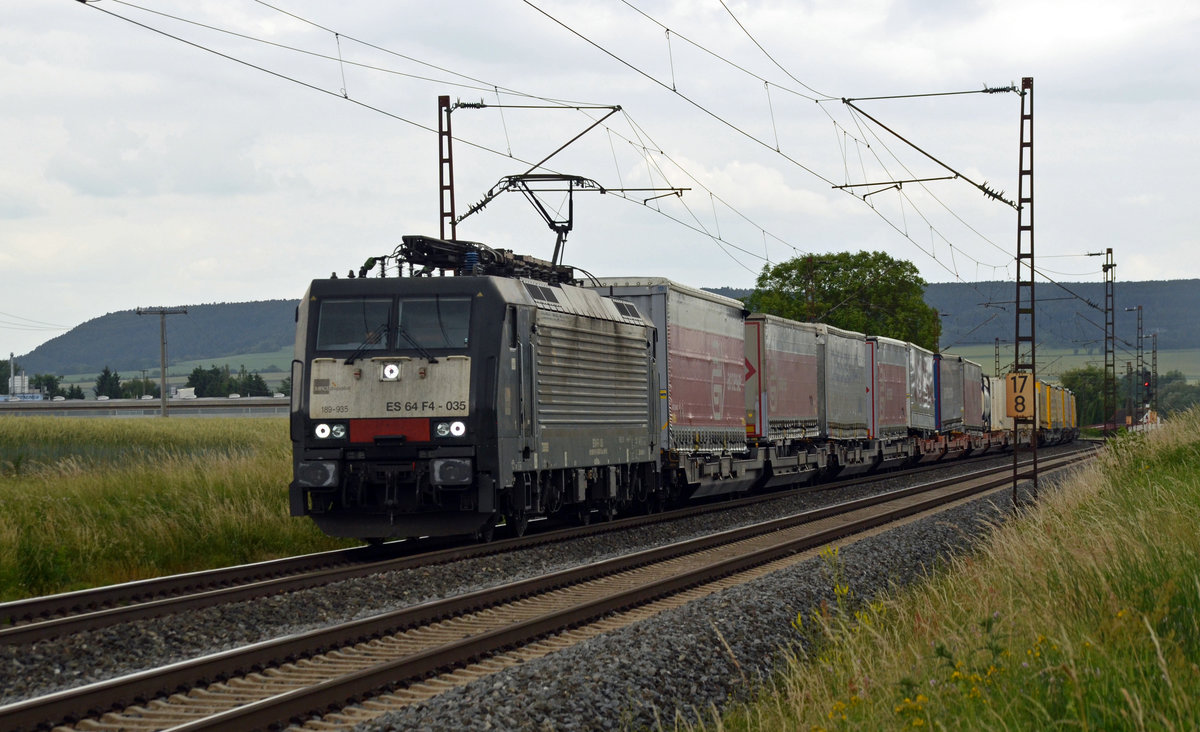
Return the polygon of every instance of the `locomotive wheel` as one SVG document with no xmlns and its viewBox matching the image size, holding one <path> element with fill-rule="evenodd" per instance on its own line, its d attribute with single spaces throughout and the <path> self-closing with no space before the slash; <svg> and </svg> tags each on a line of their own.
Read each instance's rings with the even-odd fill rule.
<svg viewBox="0 0 1200 732">
<path fill-rule="evenodd" d="M 474 536 L 477 542 L 482 543 L 490 543 L 495 538 L 496 518 L 493 514 L 481 528 L 476 531 Z"/>
</svg>

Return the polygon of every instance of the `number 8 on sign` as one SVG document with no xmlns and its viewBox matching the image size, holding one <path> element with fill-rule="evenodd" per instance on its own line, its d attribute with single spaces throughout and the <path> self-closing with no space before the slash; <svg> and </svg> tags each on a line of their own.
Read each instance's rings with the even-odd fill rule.
<svg viewBox="0 0 1200 732">
<path fill-rule="evenodd" d="M 1024 372 L 1013 372 L 1006 375 L 1006 416 L 1016 418 L 1032 418 L 1034 414 L 1034 378 L 1032 373 Z"/>
</svg>

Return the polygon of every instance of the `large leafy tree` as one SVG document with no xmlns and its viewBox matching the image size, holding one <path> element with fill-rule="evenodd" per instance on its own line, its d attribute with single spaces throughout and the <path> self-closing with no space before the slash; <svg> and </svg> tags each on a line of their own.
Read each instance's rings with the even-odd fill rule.
<svg viewBox="0 0 1200 732">
<path fill-rule="evenodd" d="M 757 279 L 755 291 L 745 300 L 749 309 L 799 321 L 820 322 L 843 329 L 905 340 L 931 350 L 937 350 L 941 327 L 937 311 L 923 301 L 925 284 L 912 262 L 894 259 L 885 253 L 860 251 L 803 256 L 764 268 Z"/>
</svg>

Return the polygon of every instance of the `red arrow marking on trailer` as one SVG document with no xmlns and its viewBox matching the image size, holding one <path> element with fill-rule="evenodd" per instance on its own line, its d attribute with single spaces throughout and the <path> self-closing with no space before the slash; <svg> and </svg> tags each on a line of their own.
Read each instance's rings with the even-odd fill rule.
<svg viewBox="0 0 1200 732">
<path fill-rule="evenodd" d="M 756 370 L 751 364 L 747 358 L 745 364 L 747 370 L 745 378 L 747 381 L 755 375 Z"/>
</svg>

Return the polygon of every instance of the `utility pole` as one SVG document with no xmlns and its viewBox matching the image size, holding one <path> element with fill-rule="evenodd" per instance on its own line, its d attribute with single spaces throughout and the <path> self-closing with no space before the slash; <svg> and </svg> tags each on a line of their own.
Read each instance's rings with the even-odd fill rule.
<svg viewBox="0 0 1200 732">
<path fill-rule="evenodd" d="M 186 308 L 136 308 L 137 315 L 160 314 L 160 384 L 161 416 L 165 418 L 168 414 L 168 396 L 166 386 L 167 342 L 165 328 L 165 316 L 172 314 L 187 314 Z"/>
</svg>

